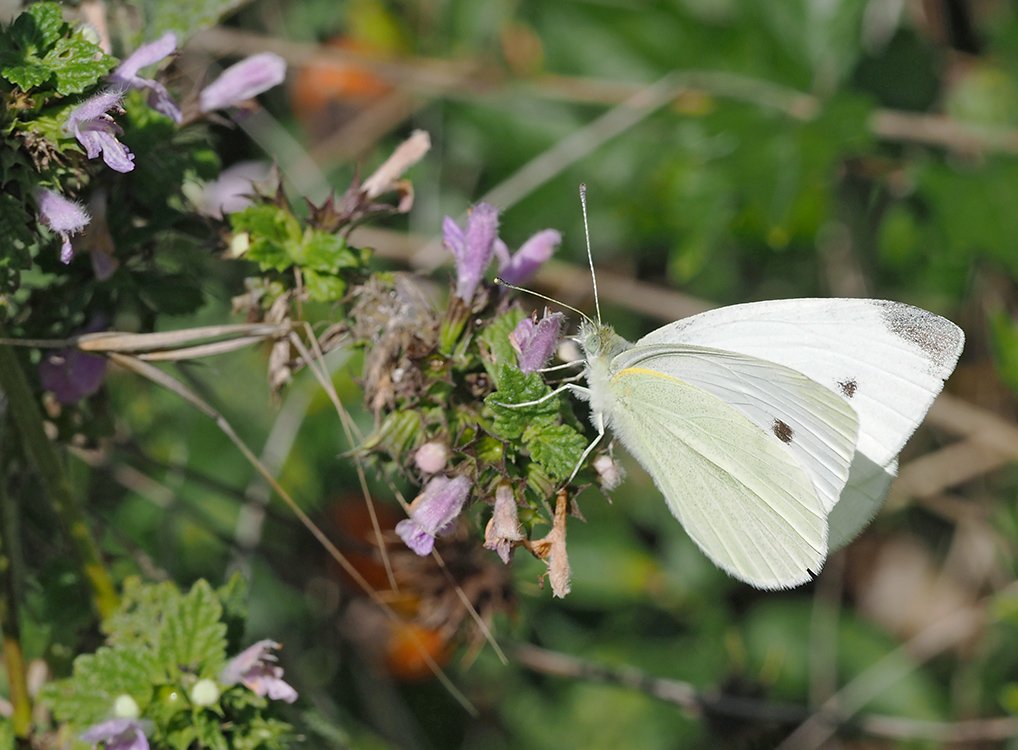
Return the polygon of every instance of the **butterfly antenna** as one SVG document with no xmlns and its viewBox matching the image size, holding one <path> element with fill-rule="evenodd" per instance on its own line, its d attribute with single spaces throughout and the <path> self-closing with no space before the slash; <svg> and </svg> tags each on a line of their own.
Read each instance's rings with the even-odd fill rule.
<svg viewBox="0 0 1018 750">
<path fill-rule="evenodd" d="M 580 183 L 579 190 L 586 242 L 586 246 L 593 287 L 594 300 L 598 326 L 602 323 L 597 286 L 596 277 L 592 256 L 587 209 L 586 184 Z"/>
<path fill-rule="evenodd" d="M 496 276 L 494 279 L 494 283 L 517 291 L 537 297 L 574 312 L 592 324 L 594 323 L 585 313 L 570 305 L 538 292 L 512 284 Z"/>
</svg>

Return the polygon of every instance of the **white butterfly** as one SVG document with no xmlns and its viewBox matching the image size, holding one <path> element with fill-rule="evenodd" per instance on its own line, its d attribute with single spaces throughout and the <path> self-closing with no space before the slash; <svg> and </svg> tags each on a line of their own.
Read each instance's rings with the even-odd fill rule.
<svg viewBox="0 0 1018 750">
<path fill-rule="evenodd" d="M 591 404 L 591 419 L 599 434 L 576 464 L 578 470 L 609 428 L 652 476 L 674 515 L 705 554 L 727 573 L 758 588 L 775 589 L 801 585 L 818 573 L 829 551 L 852 540 L 877 513 L 897 470 L 897 455 L 923 418 L 955 366 L 965 342 L 962 330 L 946 319 L 908 304 L 870 299 L 796 299 L 750 303 L 713 310 L 659 328 L 633 344 L 602 323 L 594 278 L 597 323 L 585 316 L 578 339 L 584 353 L 586 387 L 568 383 L 544 398 L 568 389 Z M 586 227 L 585 187 L 580 186 Z M 588 231 L 587 248 L 593 275 Z"/>
<path fill-rule="evenodd" d="M 847 299 L 794 299 L 737 305 L 704 313 L 661 327 L 631 345 L 609 326 L 585 321 L 578 339 L 585 353 L 587 387 L 569 386 L 591 404 L 591 418 L 601 437 L 607 426 L 653 477 L 674 515 L 705 554 L 730 575 L 763 589 L 787 588 L 806 582 L 820 570 L 829 550 L 849 542 L 875 515 L 897 469 L 897 454 L 923 418 L 958 360 L 965 336 L 952 322 L 914 306 L 881 300 Z"/>
</svg>

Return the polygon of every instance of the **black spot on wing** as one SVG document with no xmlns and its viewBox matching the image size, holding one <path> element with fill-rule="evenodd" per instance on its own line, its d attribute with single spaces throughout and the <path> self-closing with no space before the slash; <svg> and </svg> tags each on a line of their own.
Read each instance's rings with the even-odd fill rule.
<svg viewBox="0 0 1018 750">
<path fill-rule="evenodd" d="M 845 379 L 847 380 L 837 382 L 838 388 L 845 397 L 851 399 L 855 394 L 858 388 L 857 380 L 853 379 Z"/>
<path fill-rule="evenodd" d="M 874 302 L 880 307 L 882 319 L 890 332 L 914 344 L 924 351 L 937 369 L 952 369 L 961 350 L 962 338 L 961 330 L 950 321 L 925 310 L 901 303 L 882 300 Z"/>
<path fill-rule="evenodd" d="M 791 442 L 794 435 L 794 432 L 790 425 L 779 419 L 775 419 L 772 428 L 773 432 L 778 439 L 787 444 Z"/>
</svg>

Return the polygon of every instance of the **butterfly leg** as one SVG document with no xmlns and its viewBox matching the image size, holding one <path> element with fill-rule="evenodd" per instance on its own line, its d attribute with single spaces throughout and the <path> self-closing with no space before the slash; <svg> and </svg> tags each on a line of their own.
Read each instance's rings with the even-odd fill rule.
<svg viewBox="0 0 1018 750">
<path fill-rule="evenodd" d="M 565 384 L 538 399 L 530 401 L 510 404 L 509 403 L 491 402 L 498 406 L 506 408 L 519 408 L 537 405 L 547 401 L 565 391 L 571 390 L 582 398 L 586 399 L 589 393 L 587 388 L 573 384 Z"/>
<path fill-rule="evenodd" d="M 581 455 L 568 480 L 567 484 L 572 481 L 591 453 L 600 442 L 605 434 L 605 428 L 603 414 L 599 412 L 595 412 L 593 416 L 594 425 L 597 430 L 597 435 L 584 451 Z"/>
<path fill-rule="evenodd" d="M 587 361 L 580 359 L 558 365 L 539 369 L 537 372 L 543 373 L 556 371 L 583 365 L 585 365 Z"/>
</svg>

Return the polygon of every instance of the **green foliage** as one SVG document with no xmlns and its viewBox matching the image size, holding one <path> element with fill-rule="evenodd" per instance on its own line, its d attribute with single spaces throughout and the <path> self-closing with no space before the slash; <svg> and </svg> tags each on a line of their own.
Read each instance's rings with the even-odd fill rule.
<svg viewBox="0 0 1018 750">
<path fill-rule="evenodd" d="M 515 363 L 517 358 L 509 337 L 525 316 L 524 310 L 514 307 L 505 313 L 493 319 L 478 335 L 478 340 L 487 352 L 487 356 L 482 359 L 487 372 L 495 384 L 496 388 L 500 387 L 500 374 L 503 370 L 502 365 Z"/>
<path fill-rule="evenodd" d="M 361 268 L 367 258 L 366 252 L 350 247 L 340 235 L 309 227 L 304 228 L 288 208 L 268 203 L 262 203 L 232 214 L 230 220 L 234 232 L 246 234 L 248 245 L 246 257 L 259 264 L 262 271 L 283 272 L 295 266 L 301 270 L 305 287 L 311 300 L 323 302 L 338 301 L 344 296 L 347 286 L 346 275 Z"/>
<path fill-rule="evenodd" d="M 189 692 L 200 678 L 215 680 L 226 663 L 228 622 L 237 628 L 246 586 L 237 576 L 217 591 L 201 579 L 184 594 L 171 583 L 143 584 L 134 579 L 126 583 L 121 608 L 103 624 L 108 642 L 94 653 L 76 657 L 71 677 L 48 685 L 42 698 L 50 705 L 57 719 L 70 725 L 76 733 L 113 716 L 114 705 L 121 696 L 130 696 L 140 709 L 141 718 L 153 722 L 153 747 L 186 750 L 197 742 L 201 747 L 218 748 L 244 747 L 253 750 L 281 747 L 291 731 L 290 725 L 268 715 L 269 703 L 242 685 L 219 685 L 220 698 L 209 706 L 192 703 Z"/>
<path fill-rule="evenodd" d="M 85 37 L 81 30 L 76 31 L 63 20 L 60 6 L 54 3 L 44 2 L 31 5 L 8 27 L 0 32 L 0 76 L 24 92 L 29 92 L 35 89 L 51 89 L 61 96 L 80 93 L 97 83 L 116 63 L 115 59 L 103 53 L 99 46 Z"/>
<path fill-rule="evenodd" d="M 515 365 L 504 362 L 496 367 L 498 390 L 486 397 L 485 402 L 493 413 L 492 430 L 496 437 L 509 441 L 521 441 L 522 446 L 550 479 L 562 481 L 568 478 L 589 441 L 573 426 L 561 422 L 560 411 L 562 407 L 561 399 L 557 396 L 529 406 L 514 408 L 507 405 L 537 401 L 552 392 L 538 373 L 523 373 Z M 545 484 L 538 479 L 539 486 Z"/>
</svg>

